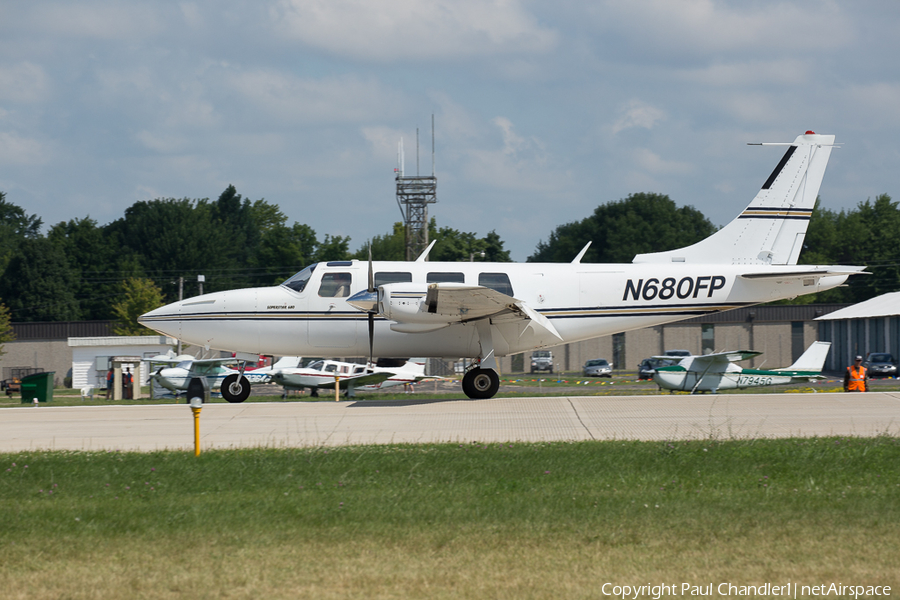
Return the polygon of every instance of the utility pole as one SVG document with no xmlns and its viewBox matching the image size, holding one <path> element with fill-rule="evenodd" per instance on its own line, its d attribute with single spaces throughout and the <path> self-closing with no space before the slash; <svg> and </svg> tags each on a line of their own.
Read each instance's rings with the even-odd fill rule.
<svg viewBox="0 0 900 600">
<path fill-rule="evenodd" d="M 205 276 L 203 275 L 198 275 L 197 278 L 199 289 L 199 295 L 203 295 L 203 284 L 205 281 Z"/>
</svg>

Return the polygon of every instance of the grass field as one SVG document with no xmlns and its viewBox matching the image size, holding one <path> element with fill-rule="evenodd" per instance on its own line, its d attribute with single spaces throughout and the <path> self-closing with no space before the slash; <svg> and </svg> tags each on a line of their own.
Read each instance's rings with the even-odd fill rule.
<svg viewBox="0 0 900 600">
<path fill-rule="evenodd" d="M 900 586 L 900 439 L 884 437 L 734 441 L 435 445 L 209 451 L 196 458 L 190 453 L 43 452 L 0 454 L 0 596 L 10 598 L 600 598 L 604 582 L 620 585 L 672 583 L 758 585 L 765 583 L 887 585 Z"/>
</svg>

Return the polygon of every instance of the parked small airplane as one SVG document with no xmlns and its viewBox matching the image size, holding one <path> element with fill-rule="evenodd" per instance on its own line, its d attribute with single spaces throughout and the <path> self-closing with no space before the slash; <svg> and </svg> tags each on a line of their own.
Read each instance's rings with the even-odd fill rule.
<svg viewBox="0 0 900 600">
<path fill-rule="evenodd" d="M 371 356 L 463 357 L 476 359 L 461 381 L 464 393 L 471 398 L 491 398 L 499 388 L 497 357 L 673 322 L 697 316 L 835 288 L 865 267 L 796 265 L 835 137 L 807 132 L 789 143 L 769 144 L 787 147 L 785 153 L 752 202 L 733 221 L 704 240 L 684 248 L 637 255 L 630 264 L 581 264 L 588 245 L 568 264 L 528 263 L 426 262 L 431 245 L 413 262 L 333 261 L 310 265 L 279 286 L 218 292 L 182 300 L 141 315 L 140 324 L 198 346 L 260 354 L 344 357 Z M 221 389 L 225 398 L 241 398 L 250 381 L 241 376 Z"/>
<path fill-rule="evenodd" d="M 723 389 L 738 389 L 809 382 L 825 378 L 820 374 L 832 343 L 816 341 L 789 367 L 770 370 L 744 369 L 733 363 L 749 359 L 763 353 L 751 351 L 737 351 L 685 357 L 676 365 L 657 367 L 653 377 L 654 381 L 662 389 L 696 392 L 716 392 Z"/>
<path fill-rule="evenodd" d="M 285 369 L 290 369 L 299 367 L 302 361 L 302 357 L 292 356 L 287 356 L 279 359 L 276 363 L 271 366 L 258 368 L 251 371 L 247 370 L 243 373 L 251 384 L 262 383 L 268 383 L 272 381 L 272 377 L 275 372 Z"/>
<path fill-rule="evenodd" d="M 150 379 L 177 395 L 181 392 L 186 392 L 191 378 L 196 377 L 206 377 L 210 390 L 219 390 L 226 379 L 233 375 L 235 380 L 241 376 L 241 371 L 224 366 L 228 364 L 236 364 L 241 361 L 233 358 L 197 359 L 182 356 L 174 358 L 155 357 L 149 360 L 152 365 L 162 363 L 174 364 L 174 366 L 166 367 L 160 367 L 150 375 Z"/>
<path fill-rule="evenodd" d="M 346 390 L 348 397 L 353 397 L 357 390 L 368 391 L 406 384 L 413 384 L 426 378 L 425 373 L 425 359 L 413 358 L 398 368 L 368 367 L 366 365 L 329 360 L 316 361 L 305 367 L 285 368 L 272 373 L 272 381 L 283 386 L 286 390 L 310 389 L 312 396 L 317 396 L 317 389 L 334 389 L 336 379 L 341 390 Z"/>
</svg>

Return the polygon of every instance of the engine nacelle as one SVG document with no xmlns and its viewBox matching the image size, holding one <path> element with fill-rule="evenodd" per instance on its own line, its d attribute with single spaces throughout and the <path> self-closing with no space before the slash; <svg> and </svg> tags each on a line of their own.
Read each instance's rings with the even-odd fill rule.
<svg viewBox="0 0 900 600">
<path fill-rule="evenodd" d="M 437 314 L 430 312 L 426 299 L 429 284 L 415 283 L 393 283 L 381 285 L 378 289 L 378 313 L 385 318 L 399 323 L 431 325 L 437 326 L 448 325 L 456 320 L 444 315 Z"/>
</svg>

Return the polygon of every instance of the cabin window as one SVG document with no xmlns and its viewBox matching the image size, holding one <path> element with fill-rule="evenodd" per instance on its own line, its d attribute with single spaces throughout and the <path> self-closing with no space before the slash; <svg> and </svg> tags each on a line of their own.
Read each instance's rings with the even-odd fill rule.
<svg viewBox="0 0 900 600">
<path fill-rule="evenodd" d="M 412 274 L 409 272 L 376 272 L 374 275 L 374 284 L 376 288 L 382 285 L 396 283 L 406 283 L 412 281 Z"/>
<path fill-rule="evenodd" d="M 509 296 L 513 296 L 513 289 L 507 274 L 503 273 L 479 273 L 478 285 L 494 290 Z"/>
<path fill-rule="evenodd" d="M 319 297 L 346 297 L 350 295 L 350 289 L 352 278 L 350 273 L 333 272 L 323 274 L 318 293 Z"/>
<path fill-rule="evenodd" d="M 336 371 L 336 369 L 337 365 L 333 364 L 327 364 L 325 367 L 324 371 L 332 373 Z"/>
<path fill-rule="evenodd" d="M 302 292 L 305 288 L 311 276 L 317 265 L 313 264 L 305 268 L 284 282 L 282 285 L 291 289 L 297 292 Z"/>
<path fill-rule="evenodd" d="M 463 272 L 428 272 L 426 282 L 429 283 L 438 283 L 443 282 L 462 283 L 466 282 Z"/>
</svg>

